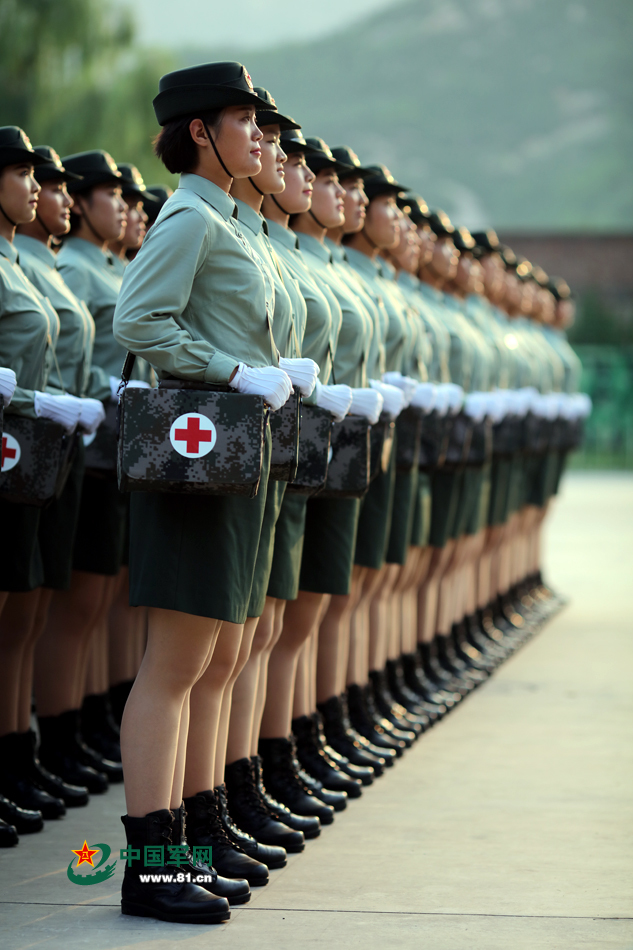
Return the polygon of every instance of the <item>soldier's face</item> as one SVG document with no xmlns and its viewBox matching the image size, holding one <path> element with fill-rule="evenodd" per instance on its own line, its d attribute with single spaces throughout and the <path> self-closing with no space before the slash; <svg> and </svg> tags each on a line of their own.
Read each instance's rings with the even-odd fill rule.
<svg viewBox="0 0 633 950">
<path fill-rule="evenodd" d="M 408 273 L 417 273 L 420 257 L 420 242 L 415 225 L 408 216 L 403 214 L 400 223 L 400 235 L 398 244 L 391 254 L 396 260 L 401 268 Z"/>
<path fill-rule="evenodd" d="M 265 194 L 278 194 L 284 191 L 285 185 L 285 173 L 284 168 L 287 157 L 280 144 L 280 129 L 278 125 L 269 125 L 263 129 L 263 137 L 260 144 L 261 152 L 261 172 L 255 178 L 257 186 Z"/>
<path fill-rule="evenodd" d="M 513 271 L 507 270 L 505 275 L 506 293 L 506 303 L 509 313 L 516 313 L 520 312 L 522 308 L 523 290 L 523 286 Z"/>
<path fill-rule="evenodd" d="M 503 262 L 498 254 L 487 254 L 481 261 L 484 291 L 489 300 L 494 303 L 502 300 L 505 295 L 505 272 Z"/>
<path fill-rule="evenodd" d="M 366 209 L 369 203 L 363 187 L 363 182 L 361 178 L 346 178 L 342 183 L 345 190 L 344 203 L 344 211 L 345 219 L 344 230 L 346 234 L 356 233 L 363 228 L 366 218 Z"/>
<path fill-rule="evenodd" d="M 375 198 L 370 202 L 365 223 L 365 230 L 371 242 L 379 248 L 391 250 L 397 246 L 399 240 L 400 224 L 400 213 L 394 197 L 390 195 L 383 195 Z"/>
<path fill-rule="evenodd" d="M 419 226 L 417 231 L 419 242 L 419 267 L 421 268 L 430 263 L 433 257 L 434 249 L 436 241 L 436 236 L 429 226 Z"/>
<path fill-rule="evenodd" d="M 558 301 L 556 306 L 555 321 L 562 329 L 567 329 L 573 325 L 575 317 L 575 304 L 570 298 Z"/>
<path fill-rule="evenodd" d="M 459 254 L 452 240 L 449 236 L 443 236 L 437 238 L 434 248 L 432 260 L 433 268 L 438 275 L 446 280 L 452 280 L 455 278 L 459 261 Z"/>
<path fill-rule="evenodd" d="M 257 175 L 261 170 L 262 141 L 263 134 L 256 124 L 254 106 L 231 106 L 224 109 L 215 140 L 216 144 L 224 163 L 235 179 L 241 179 Z M 211 146 L 207 145 L 209 150 L 208 161 L 214 166 L 219 164 Z M 194 120 L 192 125 L 201 120 Z"/>
<path fill-rule="evenodd" d="M 32 165 L 23 163 L 6 166 L 0 173 L 0 202 L 8 217 L 17 224 L 26 224 L 31 222 L 35 219 L 40 188 L 39 184 L 34 178 Z M 8 230 L 12 232 L 13 228 L 2 215 L 1 227 L 9 225 Z"/>
<path fill-rule="evenodd" d="M 93 187 L 88 195 L 78 195 L 75 202 L 75 212 L 81 215 L 86 210 L 93 228 L 101 238 L 108 242 L 120 241 L 125 233 L 127 217 L 127 204 L 122 198 L 121 187 L 109 184 L 104 184 Z M 94 242 L 94 237 L 90 228 L 84 227 L 85 237 Z"/>
<path fill-rule="evenodd" d="M 70 210 L 73 205 L 73 199 L 69 196 L 65 182 L 60 180 L 51 180 L 43 183 L 41 191 L 39 195 L 37 208 L 38 216 L 42 221 L 47 232 L 56 236 L 61 236 L 69 232 L 70 226 Z"/>
<path fill-rule="evenodd" d="M 290 154 L 284 167 L 285 175 L 285 187 L 281 203 L 284 209 L 290 214 L 306 213 L 311 208 L 314 181 L 316 176 L 306 164 L 304 152 Z"/>
<path fill-rule="evenodd" d="M 143 208 L 143 202 L 130 197 L 125 199 L 127 206 L 127 218 L 125 231 L 121 242 L 126 248 L 135 249 L 139 248 L 145 235 L 147 227 L 148 216 Z"/>
<path fill-rule="evenodd" d="M 337 174 L 330 169 L 325 168 L 319 171 L 314 182 L 312 200 L 312 209 L 319 222 L 328 229 L 338 228 L 344 225 L 344 199 L 345 191 L 339 182 Z"/>
</svg>

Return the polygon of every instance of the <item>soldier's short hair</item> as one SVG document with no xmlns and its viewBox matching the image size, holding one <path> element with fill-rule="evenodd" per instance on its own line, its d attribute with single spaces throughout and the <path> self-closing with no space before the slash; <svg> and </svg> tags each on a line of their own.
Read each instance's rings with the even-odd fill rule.
<svg viewBox="0 0 633 950">
<path fill-rule="evenodd" d="M 154 152 L 172 174 L 191 172 L 196 166 L 198 161 L 198 150 L 189 130 L 189 125 L 194 119 L 199 118 L 212 130 L 217 131 L 220 124 L 223 108 L 202 113 L 196 113 L 174 119 L 165 124 L 154 140 Z"/>
</svg>

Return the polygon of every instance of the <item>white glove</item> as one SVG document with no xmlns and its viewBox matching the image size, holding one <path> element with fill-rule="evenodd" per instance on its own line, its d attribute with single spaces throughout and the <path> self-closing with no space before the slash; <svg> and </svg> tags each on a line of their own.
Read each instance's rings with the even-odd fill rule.
<svg viewBox="0 0 633 950">
<path fill-rule="evenodd" d="M 90 435 L 94 433 L 105 418 L 105 411 L 102 401 L 91 398 L 82 398 L 77 400 L 80 404 L 79 427 L 83 433 Z"/>
<path fill-rule="evenodd" d="M 372 424 L 377 423 L 383 408 L 383 396 L 376 390 L 369 388 L 354 388 L 352 391 L 352 400 L 349 412 L 351 414 L 365 417 Z"/>
<path fill-rule="evenodd" d="M 293 391 L 292 383 L 289 376 L 284 370 L 272 366 L 261 368 L 251 368 L 240 362 L 234 377 L 229 383 L 231 387 L 244 394 L 262 395 L 272 410 L 276 411 L 284 405 Z"/>
<path fill-rule="evenodd" d="M 411 406 L 421 409 L 426 413 L 430 413 L 435 407 L 437 396 L 437 388 L 435 384 L 426 382 L 417 384 L 415 392 L 411 401 Z"/>
<path fill-rule="evenodd" d="M 341 422 L 347 414 L 352 403 L 352 389 L 345 385 L 340 384 L 334 385 L 322 385 L 319 380 L 316 380 L 316 405 L 331 412 L 336 422 Z"/>
<path fill-rule="evenodd" d="M 35 392 L 34 397 L 34 404 L 36 416 L 46 418 L 62 425 L 69 433 L 73 432 L 79 421 L 81 410 L 81 401 L 72 396 L 62 395 L 52 395 L 47 393 Z"/>
<path fill-rule="evenodd" d="M 320 372 L 320 368 L 316 362 L 308 358 L 282 358 L 279 359 L 279 367 L 287 373 L 293 383 L 299 390 L 303 397 L 309 397 L 313 392 L 318 376 Z"/>
<path fill-rule="evenodd" d="M 464 392 L 461 386 L 453 383 L 448 383 L 443 385 L 445 386 L 448 394 L 448 412 L 452 415 L 456 415 L 464 405 Z"/>
<path fill-rule="evenodd" d="M 395 386 L 391 385 L 375 380 L 369 380 L 369 384 L 371 388 L 382 395 L 383 399 L 383 409 L 394 418 L 398 416 L 405 406 L 405 394 L 403 390 Z"/>
<path fill-rule="evenodd" d="M 551 393 L 549 394 L 538 394 L 533 403 L 532 410 L 536 416 L 551 421 L 557 418 L 559 409 L 558 394 Z"/>
<path fill-rule="evenodd" d="M 592 401 L 590 396 L 585 393 L 575 394 L 574 398 L 578 406 L 578 411 L 577 415 L 581 418 L 586 418 L 592 413 Z"/>
<path fill-rule="evenodd" d="M 487 414 L 491 419 L 494 424 L 501 422 L 507 413 L 507 408 L 506 391 L 502 390 L 496 390 L 487 394 Z"/>
<path fill-rule="evenodd" d="M 2 396 L 3 403 L 5 407 L 9 405 L 15 390 L 17 384 L 17 380 L 15 372 L 8 368 L 0 367 L 0 396 Z"/>
<path fill-rule="evenodd" d="M 466 395 L 464 408 L 466 415 L 476 423 L 482 422 L 487 414 L 489 401 L 487 392 L 476 391 Z"/>
<path fill-rule="evenodd" d="M 411 403 L 418 386 L 418 381 L 408 376 L 405 376 L 398 372 L 388 372 L 383 374 L 382 381 L 386 384 L 397 387 L 403 391 L 405 397 L 404 408 L 408 407 Z"/>
<path fill-rule="evenodd" d="M 447 384 L 438 384 L 436 387 L 435 402 L 434 408 L 440 417 L 443 417 L 447 415 L 449 408 L 449 392 L 447 388 Z"/>
</svg>

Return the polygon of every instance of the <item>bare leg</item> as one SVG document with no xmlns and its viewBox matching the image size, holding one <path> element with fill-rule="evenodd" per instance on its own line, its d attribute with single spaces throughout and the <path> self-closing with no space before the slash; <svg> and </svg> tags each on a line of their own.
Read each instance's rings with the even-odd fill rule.
<svg viewBox="0 0 633 950">
<path fill-rule="evenodd" d="M 186 696 L 200 675 L 217 640 L 221 621 L 152 607 L 149 613 L 148 645 L 141 667 L 125 709 L 121 730 L 122 757 L 125 775 L 125 787 L 128 815 L 141 817 L 155 810 L 168 808 L 174 799 L 174 779 L 183 706 Z"/>
<path fill-rule="evenodd" d="M 271 638 L 262 653 L 260 662 L 256 701 L 251 734 L 251 755 L 257 754 L 258 745 L 268 688 L 268 680 L 270 660 L 275 647 L 281 638 L 287 601 L 276 600 L 274 618 Z M 294 682 L 294 673 L 288 687 L 292 693 Z"/>
<path fill-rule="evenodd" d="M 9 593 L 0 616 L 0 736 L 18 731 L 21 692 L 23 688 L 23 665 L 25 652 L 35 620 L 40 594 L 40 588 L 33 591 Z"/>
</svg>

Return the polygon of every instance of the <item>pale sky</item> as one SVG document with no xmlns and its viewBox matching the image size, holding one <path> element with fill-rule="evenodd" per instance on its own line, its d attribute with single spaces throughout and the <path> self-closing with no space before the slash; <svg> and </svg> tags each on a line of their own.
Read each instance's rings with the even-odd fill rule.
<svg viewBox="0 0 633 950">
<path fill-rule="evenodd" d="M 196 46 L 213 48 L 224 45 L 256 48 L 293 40 L 308 40 L 337 31 L 348 24 L 394 4 L 400 0 L 269 0 L 150 0 L 123 0 L 134 12 L 137 23 L 138 37 L 143 44 L 170 47 Z"/>
</svg>

